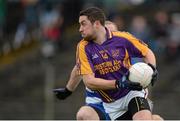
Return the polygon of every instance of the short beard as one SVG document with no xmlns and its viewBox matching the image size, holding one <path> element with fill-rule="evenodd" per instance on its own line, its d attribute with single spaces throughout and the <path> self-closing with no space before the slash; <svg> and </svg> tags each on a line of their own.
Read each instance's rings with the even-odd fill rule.
<svg viewBox="0 0 180 121">
<path fill-rule="evenodd" d="M 89 41 L 91 41 L 95 39 L 95 37 L 91 36 L 87 36 L 89 37 L 84 37 L 84 40 Z"/>
<path fill-rule="evenodd" d="M 91 36 L 87 36 L 83 38 L 87 41 L 92 41 L 96 39 L 96 33 L 94 31 L 93 34 Z"/>
</svg>

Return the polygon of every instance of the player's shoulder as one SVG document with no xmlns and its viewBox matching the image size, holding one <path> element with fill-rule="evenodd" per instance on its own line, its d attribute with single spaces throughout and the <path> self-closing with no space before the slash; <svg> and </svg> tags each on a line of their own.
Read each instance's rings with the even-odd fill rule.
<svg viewBox="0 0 180 121">
<path fill-rule="evenodd" d="M 87 43 L 89 42 L 84 39 L 80 40 L 80 42 L 78 44 L 84 45 L 89 44 Z"/>
<path fill-rule="evenodd" d="M 125 40 L 129 42 L 136 41 L 140 41 L 140 40 L 128 32 L 122 31 L 116 31 L 118 32 L 113 32 L 113 36 L 117 37 L 122 38 Z"/>
<path fill-rule="evenodd" d="M 116 31 L 112 32 L 113 34 L 113 36 L 126 38 L 130 38 L 134 36 L 128 32 L 124 31 Z"/>
<path fill-rule="evenodd" d="M 77 46 L 81 48 L 86 46 L 89 42 L 83 39 L 78 43 L 78 45 Z"/>
</svg>

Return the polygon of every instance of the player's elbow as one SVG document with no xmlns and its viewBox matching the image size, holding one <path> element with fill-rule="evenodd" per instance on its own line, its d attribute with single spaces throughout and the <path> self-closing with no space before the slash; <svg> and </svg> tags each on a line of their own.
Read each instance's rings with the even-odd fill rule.
<svg viewBox="0 0 180 121">
<path fill-rule="evenodd" d="M 83 77 L 83 81 L 86 86 L 90 89 L 95 90 L 97 89 L 96 83 L 94 81 L 94 77 L 91 75 L 86 75 L 84 76 Z"/>
</svg>

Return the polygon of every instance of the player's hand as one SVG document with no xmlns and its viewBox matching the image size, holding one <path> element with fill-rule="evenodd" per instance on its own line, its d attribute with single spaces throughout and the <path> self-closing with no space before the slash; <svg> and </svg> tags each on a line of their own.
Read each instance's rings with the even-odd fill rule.
<svg viewBox="0 0 180 121">
<path fill-rule="evenodd" d="M 158 76 L 158 72 L 155 66 L 149 63 L 147 64 L 153 69 L 153 73 L 151 83 L 152 87 L 157 80 Z"/>
<path fill-rule="evenodd" d="M 58 99 L 63 100 L 65 99 L 72 94 L 72 91 L 71 91 L 66 88 L 60 88 L 56 89 L 53 89 L 53 91 Z"/>
<path fill-rule="evenodd" d="M 116 86 L 118 89 L 122 89 L 122 88 L 126 89 L 133 90 L 141 91 L 143 87 L 139 84 L 141 83 L 136 82 L 132 82 L 128 79 L 128 75 L 124 76 L 126 75 L 124 75 L 121 80 L 116 80 Z"/>
</svg>

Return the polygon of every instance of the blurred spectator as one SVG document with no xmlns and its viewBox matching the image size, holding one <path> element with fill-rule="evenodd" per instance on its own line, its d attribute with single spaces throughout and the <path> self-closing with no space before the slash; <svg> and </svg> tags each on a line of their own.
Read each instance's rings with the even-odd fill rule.
<svg viewBox="0 0 180 121">
<path fill-rule="evenodd" d="M 125 26 L 123 17 L 117 14 L 113 16 L 112 19 L 109 19 L 116 24 L 118 28 L 119 31 L 124 31 L 125 30 Z"/>
<path fill-rule="evenodd" d="M 155 48 L 152 48 L 152 43 L 150 29 L 148 24 L 147 23 L 146 19 L 142 16 L 134 16 L 132 19 L 131 26 L 130 24 L 129 32 L 135 36 L 139 39 L 140 39 L 144 42 L 149 45 L 152 50 Z M 138 58 L 133 58 L 132 61 L 132 63 L 134 63 L 142 61 L 142 59 Z"/>
<path fill-rule="evenodd" d="M 143 41 L 150 46 L 151 44 L 151 34 L 149 26 L 146 20 L 143 16 L 134 16 L 132 19 L 132 20 L 129 30 L 131 34 L 132 34 Z"/>
<path fill-rule="evenodd" d="M 61 12 L 61 6 L 59 5 L 51 6 L 53 5 L 49 4 L 45 7 L 47 8 L 41 12 L 40 15 L 40 27 L 42 38 L 42 39 L 44 43 L 42 51 L 44 55 L 49 57 L 50 56 L 54 56 L 55 53 L 59 46 L 58 46 L 60 42 L 61 32 L 61 27 L 63 22 L 63 18 Z M 50 52 L 48 52 L 48 50 L 52 51 Z M 51 48 L 51 49 L 47 49 L 47 48 Z"/>
<path fill-rule="evenodd" d="M 31 41 L 36 37 L 36 40 L 38 34 L 35 32 L 33 31 L 36 31 L 38 27 L 38 23 L 37 19 L 38 21 L 37 8 L 38 0 L 22 0 L 20 1 L 22 8 L 23 6 L 24 13 L 21 18 L 21 21 L 18 23 L 17 28 L 15 32 L 15 34 L 13 44 L 13 48 L 16 49 L 20 48 L 23 43 L 27 44 Z"/>
<path fill-rule="evenodd" d="M 20 48 L 23 42 L 27 41 L 26 38 L 27 40 L 26 36 L 27 32 L 27 27 L 25 23 L 23 22 L 19 24 L 17 28 L 17 31 L 16 31 L 13 44 L 13 48 L 16 49 Z"/>
<path fill-rule="evenodd" d="M 175 13 L 173 14 L 172 15 L 172 23 L 169 30 L 169 35 L 170 35 L 167 47 L 168 47 L 167 50 L 167 56 L 168 56 L 170 60 L 172 60 L 176 59 L 179 55 L 179 53 L 178 53 L 180 49 L 180 13 Z"/>
<path fill-rule="evenodd" d="M 154 45 L 156 49 L 157 52 L 159 53 L 164 52 L 165 47 L 166 47 L 169 36 L 168 34 L 169 26 L 169 18 L 168 14 L 164 11 L 157 11 L 154 16 L 153 31 L 155 41 L 155 45 Z"/>
<path fill-rule="evenodd" d="M 37 5 L 39 0 L 21 0 L 22 4 L 24 8 L 24 12 L 26 12 L 24 14 L 25 22 L 30 30 L 30 31 L 35 28 L 37 27 L 38 23 L 38 18 L 37 9 Z"/>
</svg>

